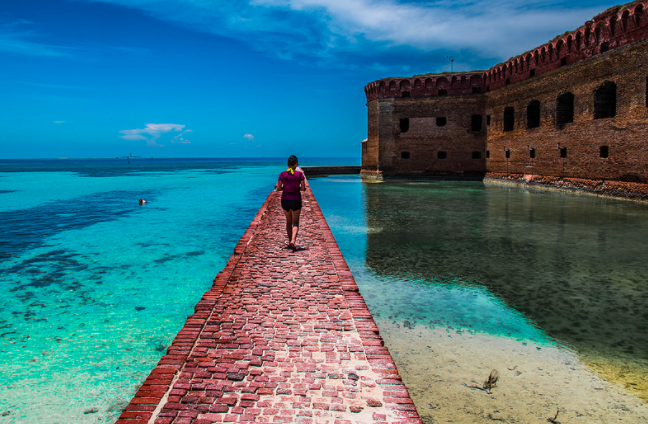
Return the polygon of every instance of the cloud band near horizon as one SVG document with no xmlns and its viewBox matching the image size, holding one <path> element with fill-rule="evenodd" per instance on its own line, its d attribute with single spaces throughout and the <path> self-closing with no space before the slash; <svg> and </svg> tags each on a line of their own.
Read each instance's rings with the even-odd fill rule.
<svg viewBox="0 0 648 424">
<path fill-rule="evenodd" d="M 259 51 L 284 59 L 331 65 L 353 65 L 349 53 L 369 57 L 390 49 L 413 49 L 423 52 L 446 51 L 463 51 L 466 57 L 506 59 L 543 43 L 557 34 L 576 28 L 602 10 L 607 3 L 599 0 L 600 6 L 594 6 L 592 1 L 540 0 L 505 0 L 498 2 L 475 0 L 467 4 L 456 1 L 421 2 L 390 0 L 258 0 L 242 1 L 200 0 L 76 0 L 81 1 L 99 1 L 138 9 L 154 17 L 196 30 L 242 41 Z"/>
<path fill-rule="evenodd" d="M 169 140 L 173 144 L 190 144 L 190 141 L 185 139 L 183 135 L 192 130 L 184 129 L 187 125 L 173 124 L 160 124 L 148 123 L 143 129 L 120 130 L 123 135 L 119 137 L 126 140 L 137 140 L 146 141 L 147 147 L 164 147 L 164 144 L 159 144 L 158 141 L 164 134 L 177 132 L 177 134 Z"/>
</svg>

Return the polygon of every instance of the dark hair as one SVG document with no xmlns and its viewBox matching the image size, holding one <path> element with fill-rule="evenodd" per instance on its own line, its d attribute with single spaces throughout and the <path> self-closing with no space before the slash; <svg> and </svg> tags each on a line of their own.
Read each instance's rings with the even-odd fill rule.
<svg viewBox="0 0 648 424">
<path fill-rule="evenodd" d="M 289 165 L 287 166 L 292 166 L 298 163 L 298 159 L 295 155 L 291 155 L 288 159 L 287 164 Z"/>
</svg>

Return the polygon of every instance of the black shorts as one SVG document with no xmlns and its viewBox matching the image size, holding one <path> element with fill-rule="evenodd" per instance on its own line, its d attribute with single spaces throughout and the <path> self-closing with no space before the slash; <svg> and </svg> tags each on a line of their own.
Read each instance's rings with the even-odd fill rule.
<svg viewBox="0 0 648 424">
<path fill-rule="evenodd" d="M 281 204 L 282 208 L 286 211 L 293 210 L 291 211 L 296 211 L 301 210 L 302 206 L 302 202 L 303 201 L 299 200 L 281 199 Z"/>
</svg>

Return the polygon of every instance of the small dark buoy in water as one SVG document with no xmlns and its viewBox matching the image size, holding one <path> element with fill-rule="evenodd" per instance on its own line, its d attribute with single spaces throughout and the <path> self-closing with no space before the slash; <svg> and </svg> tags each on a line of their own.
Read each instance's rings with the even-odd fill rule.
<svg viewBox="0 0 648 424">
<path fill-rule="evenodd" d="M 141 311 L 147 308 L 139 306 L 134 308 L 138 311 Z"/>
</svg>

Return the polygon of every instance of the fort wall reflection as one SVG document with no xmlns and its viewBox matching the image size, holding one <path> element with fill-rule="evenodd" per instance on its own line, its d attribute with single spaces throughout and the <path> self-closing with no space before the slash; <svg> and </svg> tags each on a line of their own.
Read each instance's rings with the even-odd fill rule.
<svg viewBox="0 0 648 424">
<path fill-rule="evenodd" d="M 365 184 L 367 231 L 366 266 L 380 276 L 425 280 L 431 283 L 455 279 L 484 287 L 537 324 L 549 336 L 578 352 L 586 363 L 598 369 L 606 378 L 622 381 L 625 386 L 647 398 L 648 340 L 648 257 L 644 243 L 648 236 L 648 206 L 601 198 L 464 181 L 387 181 L 381 184 Z"/>
</svg>

